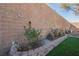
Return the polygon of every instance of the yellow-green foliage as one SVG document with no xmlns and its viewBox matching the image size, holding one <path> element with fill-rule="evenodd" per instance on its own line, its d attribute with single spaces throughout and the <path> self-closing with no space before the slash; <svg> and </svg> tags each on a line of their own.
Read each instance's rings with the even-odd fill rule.
<svg viewBox="0 0 79 59">
<path fill-rule="evenodd" d="M 59 37 L 64 35 L 64 31 L 60 29 L 53 29 L 55 30 L 51 30 L 51 35 L 53 35 L 53 37 Z"/>
<path fill-rule="evenodd" d="M 25 34 L 24 34 L 26 37 L 30 42 L 34 42 L 38 40 L 39 34 L 40 36 L 41 31 L 37 30 L 33 28 L 29 30 L 30 29 L 27 29 L 25 30 Z"/>
</svg>

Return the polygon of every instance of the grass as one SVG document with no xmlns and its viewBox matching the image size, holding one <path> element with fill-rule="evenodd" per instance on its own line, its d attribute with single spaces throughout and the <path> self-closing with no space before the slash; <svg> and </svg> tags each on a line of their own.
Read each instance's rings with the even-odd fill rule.
<svg viewBox="0 0 79 59">
<path fill-rule="evenodd" d="M 71 37 L 69 37 L 65 40 L 55 48 L 48 53 L 47 56 L 79 56 L 79 38 Z"/>
</svg>

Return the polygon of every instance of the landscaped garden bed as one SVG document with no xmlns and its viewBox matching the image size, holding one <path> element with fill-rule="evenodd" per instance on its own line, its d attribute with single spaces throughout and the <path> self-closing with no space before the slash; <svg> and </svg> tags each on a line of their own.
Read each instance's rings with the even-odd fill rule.
<svg viewBox="0 0 79 59">
<path fill-rule="evenodd" d="M 15 45 L 14 42 L 10 50 L 10 55 L 13 56 L 44 56 L 50 51 L 58 45 L 67 38 L 67 35 L 64 36 L 59 38 L 53 41 L 51 41 L 51 42 L 47 44 L 42 46 L 35 49 L 30 50 L 26 51 L 18 51 L 16 47 L 16 43 Z"/>
<path fill-rule="evenodd" d="M 23 45 L 19 45 L 19 43 L 14 41 L 15 42 L 12 42 L 11 50 L 10 51 L 10 55 L 46 55 L 49 51 L 55 47 L 64 40 L 64 39 L 68 36 L 64 34 L 66 33 L 62 30 L 58 28 L 50 29 L 51 30 L 47 33 L 47 37 L 46 35 L 45 38 L 41 40 L 40 37 L 41 39 L 40 33 L 41 35 L 41 31 L 34 28 L 32 28 L 31 23 L 31 21 L 29 21 L 29 25 L 27 29 L 24 25 L 25 33 L 24 31 L 24 35 L 28 41 L 28 44 L 24 46 Z M 30 53 L 29 54 L 29 52 L 30 52 Z"/>
<path fill-rule="evenodd" d="M 47 56 L 79 56 L 79 38 L 73 37 L 69 37 L 65 40 L 55 48 L 48 53 Z"/>
</svg>

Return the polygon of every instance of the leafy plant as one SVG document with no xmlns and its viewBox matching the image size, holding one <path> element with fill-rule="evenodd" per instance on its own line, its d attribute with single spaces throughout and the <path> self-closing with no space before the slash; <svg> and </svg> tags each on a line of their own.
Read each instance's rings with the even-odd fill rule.
<svg viewBox="0 0 79 59">
<path fill-rule="evenodd" d="M 71 30 L 65 30 L 66 35 L 67 34 L 70 34 L 71 32 Z"/>
<path fill-rule="evenodd" d="M 29 49 L 25 49 L 23 50 L 33 49 L 41 45 L 38 44 L 40 43 L 36 43 L 40 41 L 38 40 L 41 32 L 41 31 L 34 28 L 32 28 L 31 23 L 31 21 L 29 21 L 28 23 L 28 27 L 27 29 L 25 25 L 24 28 L 25 30 L 24 35 L 27 39 L 29 41 L 28 46 L 27 48 Z M 22 46 L 22 48 L 21 51 L 23 48 Z"/>
<path fill-rule="evenodd" d="M 42 31 L 37 30 L 34 28 L 32 28 L 31 23 L 31 21 L 28 22 L 29 25 L 28 29 L 25 29 L 25 34 L 24 32 L 25 37 L 30 41 L 28 42 L 32 42 L 30 43 L 37 41 L 39 36 L 41 32 Z M 25 27 L 24 26 L 24 28 L 25 28 Z"/>
<path fill-rule="evenodd" d="M 47 35 L 47 39 L 52 40 L 54 39 L 54 36 L 52 34 L 54 33 L 48 33 Z"/>
<path fill-rule="evenodd" d="M 79 5 L 78 7 L 79 4 L 75 4 L 63 3 L 64 4 L 60 4 L 60 7 L 65 10 L 67 10 L 67 12 L 70 11 L 72 11 L 74 14 L 79 16 Z"/>
<path fill-rule="evenodd" d="M 51 39 L 52 40 L 56 38 L 60 37 L 64 35 L 64 31 L 60 29 L 50 29 L 52 30 L 48 33 L 47 38 L 47 39 Z"/>
<path fill-rule="evenodd" d="M 25 29 L 25 34 L 24 34 L 26 37 L 31 43 L 37 41 L 39 36 L 41 32 L 42 31 L 37 30 L 33 28 L 31 30 L 27 29 L 26 31 Z"/>
</svg>

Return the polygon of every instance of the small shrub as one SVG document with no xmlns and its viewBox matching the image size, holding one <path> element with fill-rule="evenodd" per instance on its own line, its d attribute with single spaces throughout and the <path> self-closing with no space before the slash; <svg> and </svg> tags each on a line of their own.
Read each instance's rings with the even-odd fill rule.
<svg viewBox="0 0 79 59">
<path fill-rule="evenodd" d="M 71 32 L 71 30 L 65 30 L 66 35 L 67 34 L 70 34 Z"/>
<path fill-rule="evenodd" d="M 47 39 L 51 40 L 50 39 L 52 40 L 65 35 L 63 30 L 59 29 L 50 29 L 52 30 L 48 33 L 47 38 Z"/>
<path fill-rule="evenodd" d="M 51 40 L 55 39 L 54 38 L 53 34 L 52 36 L 53 32 L 52 34 L 50 33 L 47 34 L 47 39 Z"/>
<path fill-rule="evenodd" d="M 25 35 L 24 33 L 25 36 L 31 43 L 37 41 L 39 36 L 41 32 L 42 31 L 37 30 L 33 28 L 34 29 L 28 30 L 29 29 L 25 30 Z"/>
<path fill-rule="evenodd" d="M 30 20 L 28 23 L 28 27 L 27 29 L 25 25 L 24 27 L 24 31 L 25 29 L 24 35 L 27 39 L 29 41 L 28 44 L 24 45 L 21 45 L 18 49 L 18 51 L 26 51 L 37 48 L 38 47 L 42 45 L 39 39 L 39 37 L 41 33 L 41 31 L 39 30 L 35 30 L 37 29 L 33 28 L 32 29 L 31 22 Z"/>
<path fill-rule="evenodd" d="M 35 28 L 32 28 L 32 26 L 31 26 L 31 21 L 29 21 L 29 27 L 27 29 L 25 29 L 25 33 L 24 34 L 26 38 L 28 39 L 29 42 L 29 45 L 31 49 L 41 46 L 41 43 L 36 43 L 39 42 L 39 36 L 40 36 L 41 32 L 40 30 L 36 30 Z M 24 28 L 25 28 L 25 27 Z"/>
</svg>

